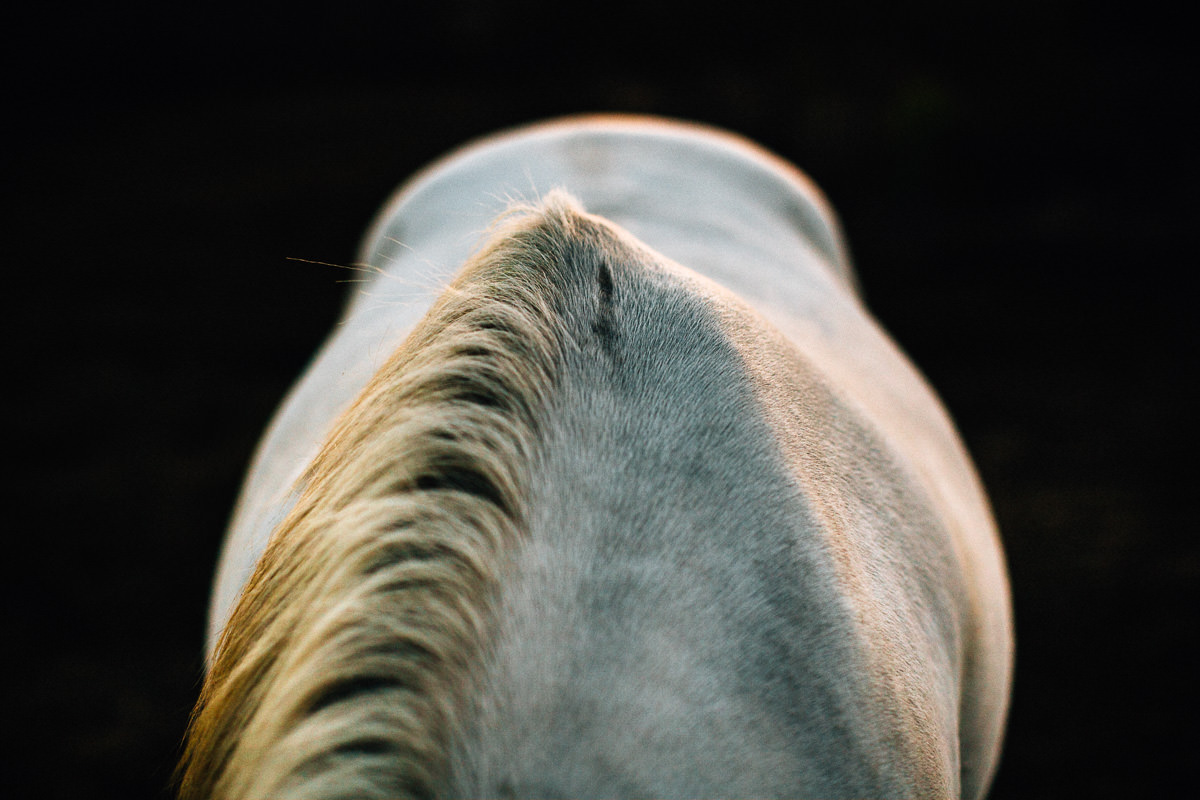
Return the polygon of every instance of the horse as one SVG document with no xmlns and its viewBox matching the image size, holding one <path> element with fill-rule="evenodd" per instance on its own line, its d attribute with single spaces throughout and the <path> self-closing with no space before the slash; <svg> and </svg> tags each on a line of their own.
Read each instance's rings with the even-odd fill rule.
<svg viewBox="0 0 1200 800">
<path fill-rule="evenodd" d="M 179 770 L 183 798 L 484 797 L 982 797 L 998 764 L 1010 693 L 1014 629 L 1003 553 L 985 493 L 952 421 L 929 385 L 865 308 L 838 221 L 822 193 L 794 166 L 743 137 L 696 124 L 640 116 L 566 118 L 504 132 L 457 149 L 404 184 L 371 225 L 358 260 L 369 277 L 269 427 L 249 471 L 223 547 L 212 596 L 206 672 Z"/>
</svg>

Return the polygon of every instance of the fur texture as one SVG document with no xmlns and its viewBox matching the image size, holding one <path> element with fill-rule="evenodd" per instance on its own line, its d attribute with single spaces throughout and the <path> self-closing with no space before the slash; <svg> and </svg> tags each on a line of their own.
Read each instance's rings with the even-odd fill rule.
<svg viewBox="0 0 1200 800">
<path fill-rule="evenodd" d="M 732 293 L 668 260 L 557 192 L 501 217 L 488 240 L 339 421 L 300 484 L 301 498 L 277 529 L 225 627 L 193 719 L 181 774 L 184 798 L 743 796 L 951 797 L 981 795 L 995 766 L 1007 687 L 1007 596 L 990 518 L 940 408 L 846 293 L 838 309 L 899 380 L 897 409 L 879 401 L 895 376 L 883 376 L 867 402 L 856 377 L 826 368 L 833 350 L 813 333 L 783 334 Z"/>
<path fill-rule="evenodd" d="M 185 759 L 182 797 L 430 797 L 443 777 L 445 754 L 467 670 L 488 627 L 488 602 L 499 570 L 524 525 L 528 475 L 561 344 L 554 273 L 564 261 L 558 249 L 574 219 L 565 198 L 553 198 L 541 210 L 515 209 L 339 422 L 308 474 L 299 504 L 276 531 L 225 631 L 192 722 Z"/>
</svg>

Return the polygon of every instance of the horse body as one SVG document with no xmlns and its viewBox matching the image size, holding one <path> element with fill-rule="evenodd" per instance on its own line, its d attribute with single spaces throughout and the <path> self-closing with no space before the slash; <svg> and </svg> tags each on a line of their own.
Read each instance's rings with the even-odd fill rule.
<svg viewBox="0 0 1200 800">
<path fill-rule="evenodd" d="M 351 442 L 383 372 L 422 372 L 413 338 L 441 341 L 417 323 L 429 309 L 450 328 L 480 335 L 453 351 L 486 373 L 502 341 L 547 340 L 511 358 L 515 371 L 493 397 L 473 383 L 453 398 L 504 413 L 477 427 L 450 422 L 430 435 L 455 440 L 453 460 L 496 450 L 511 467 L 446 470 L 409 488 L 438 498 L 482 499 L 518 521 L 486 553 L 463 649 L 416 646 L 423 671 L 453 676 L 412 763 L 435 762 L 426 777 L 346 783 L 454 796 L 981 796 L 996 767 L 1011 677 L 1011 620 L 997 533 L 977 478 L 948 417 L 919 375 L 866 313 L 831 211 L 817 191 L 790 166 L 739 139 L 695 126 L 616 118 L 576 119 L 501 135 L 450 156 L 413 181 L 391 202 L 368 235 L 361 260 L 383 266 L 290 396 L 264 440 L 232 523 L 214 591 L 209 647 L 218 675 L 237 675 L 237 599 L 287 574 L 287 520 L 323 519 L 318 493 L 338 484 L 308 465 L 343 459 L 325 440 Z M 499 248 L 521 268 L 487 255 L 485 277 L 443 287 L 507 196 L 562 187 L 493 235 L 490 253 Z M 508 315 L 452 328 L 485 302 L 459 298 L 518 273 L 522 282 Z M 318 742 L 280 786 L 311 797 L 334 784 L 305 782 L 331 761 Z M 327 714 L 381 681 L 377 673 L 325 695 L 292 715 Z M 352 772 L 388 735 L 330 740 L 340 768 Z M 464 366 L 436 381 L 477 381 Z M 403 371 L 386 359 L 404 341 Z"/>
</svg>

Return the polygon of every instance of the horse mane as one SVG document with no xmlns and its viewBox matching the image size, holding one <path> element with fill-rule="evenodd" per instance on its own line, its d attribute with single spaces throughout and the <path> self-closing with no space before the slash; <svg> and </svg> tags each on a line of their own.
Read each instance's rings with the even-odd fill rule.
<svg viewBox="0 0 1200 800">
<path fill-rule="evenodd" d="M 570 326 L 562 324 L 564 276 L 586 219 L 567 195 L 555 191 L 536 205 L 512 208 L 495 223 L 490 237 L 339 420 L 303 479 L 298 504 L 275 530 L 224 630 L 190 724 L 185 752 L 178 771 L 182 798 L 433 797 L 444 783 L 448 745 L 465 710 L 462 699 L 489 629 L 490 601 L 509 554 L 523 535 L 530 472 L 537 457 L 538 433 Z"/>
</svg>

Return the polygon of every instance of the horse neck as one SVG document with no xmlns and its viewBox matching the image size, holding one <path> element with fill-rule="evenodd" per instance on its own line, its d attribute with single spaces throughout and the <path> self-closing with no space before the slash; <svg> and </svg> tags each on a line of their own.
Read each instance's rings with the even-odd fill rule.
<svg viewBox="0 0 1200 800">
<path fill-rule="evenodd" d="M 559 186 L 568 189 L 592 212 L 613 220 L 652 248 L 741 294 L 778 325 L 790 325 L 799 309 L 816 319 L 849 301 L 854 280 L 835 217 L 819 191 L 797 170 L 743 139 L 697 126 L 632 118 L 567 119 L 492 137 L 453 153 L 408 182 L 382 209 L 360 248 L 359 264 L 371 277 L 352 298 L 343 319 L 277 413 L 255 457 L 224 545 L 210 610 L 208 653 L 212 652 L 231 609 L 274 529 L 296 503 L 298 482 L 336 417 L 348 406 L 435 301 L 496 216 L 513 196 L 540 196 Z M 839 321 L 829 317 L 818 325 L 836 331 Z"/>
</svg>

